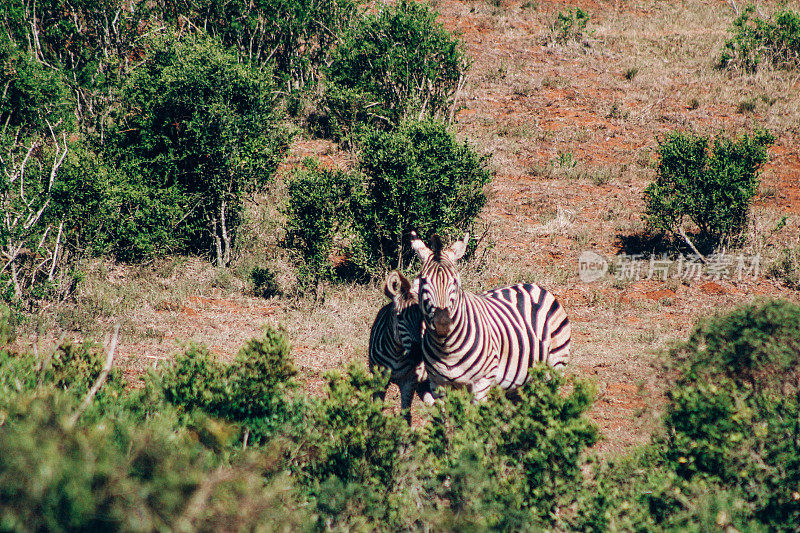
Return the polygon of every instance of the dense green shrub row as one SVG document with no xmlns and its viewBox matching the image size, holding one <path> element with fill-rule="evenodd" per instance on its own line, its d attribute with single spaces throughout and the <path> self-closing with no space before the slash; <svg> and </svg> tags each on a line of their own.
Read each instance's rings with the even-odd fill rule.
<svg viewBox="0 0 800 533">
<path fill-rule="evenodd" d="M 645 448 L 597 464 L 591 477 L 582 472 L 584 450 L 598 439 L 597 430 L 584 416 L 592 401 L 591 387 L 579 380 L 568 381 L 544 368 L 534 369 L 534 379 L 512 400 L 494 390 L 487 401 L 474 405 L 463 391 L 453 391 L 432 407 L 420 429 L 411 429 L 400 415 L 387 414 L 372 393 L 385 388 L 385 378 L 354 366 L 329 376 L 325 396 L 313 399 L 297 393 L 285 340 L 274 330 L 248 343 L 230 363 L 222 363 L 202 347 L 190 346 L 169 365 L 148 375 L 142 388 L 126 389 L 114 372 L 76 425 L 70 416 L 99 372 L 98 347 L 65 345 L 50 355 L 15 354 L 0 347 L 0 528 L 11 531 L 24 528 L 69 529 L 97 527 L 116 529 L 192 528 L 213 529 L 226 520 L 245 528 L 266 524 L 279 528 L 401 530 L 526 530 L 538 527 L 588 531 L 704 530 L 733 527 L 741 531 L 793 531 L 800 516 L 800 305 L 765 299 L 699 322 L 689 339 L 673 348 L 666 358 L 670 380 L 662 427 Z"/>
<path fill-rule="evenodd" d="M 466 530 L 527 530 L 539 528 L 592 531 L 638 531 L 736 529 L 742 531 L 795 530 L 800 512 L 800 306 L 783 301 L 757 301 L 698 323 L 689 340 L 676 346 L 667 356 L 670 384 L 661 428 L 645 448 L 597 464 L 591 476 L 582 472 L 584 450 L 597 440 L 597 429 L 584 417 L 593 397 L 588 384 L 535 368 L 533 381 L 513 401 L 494 390 L 487 401 L 473 405 L 467 394 L 454 391 L 435 404 L 421 428 L 411 429 L 399 415 L 387 414 L 372 393 L 385 387 L 385 378 L 356 367 L 329 376 L 325 396 L 316 399 L 297 394 L 286 343 L 275 330 L 247 344 L 231 363 L 222 363 L 201 347 L 190 347 L 164 368 L 149 374 L 144 387 L 126 389 L 114 374 L 75 425 L 71 415 L 98 372 L 95 346 L 60 347 L 50 358 L 0 351 L 0 528 L 5 530 L 102 528 L 132 530 L 266 526 L 273 529 Z"/>
<path fill-rule="evenodd" d="M 81 257 L 108 254 L 119 260 L 136 261 L 175 252 L 209 255 L 218 265 L 228 266 L 233 259 L 245 201 L 272 180 L 297 129 L 286 113 L 302 111 L 298 102 L 317 99 L 318 109 L 307 113 L 328 116 L 329 133 L 353 146 L 373 129 L 393 131 L 405 120 L 445 119 L 452 115 L 455 91 L 467 65 L 459 40 L 443 29 L 428 6 L 404 1 L 367 13 L 352 0 L 225 2 L 183 2 L 180 6 L 115 0 L 69 3 L 49 0 L 36 3 L 36 9 L 8 4 L 0 5 L 0 70 L 7 81 L 0 97 L 0 149 L 4 170 L 0 180 L 0 207 L 15 214 L 0 226 L 0 250 L 5 258 L 0 277 L 3 299 L 64 296 L 77 280 L 72 267 Z M 371 241 L 365 253 L 373 258 L 384 253 Z M 453 224 L 443 213 L 440 227 Z M 383 214 L 366 214 L 379 222 Z"/>
<path fill-rule="evenodd" d="M 591 388 L 579 381 L 569 382 L 542 369 L 514 403 L 498 393 L 485 403 L 473 406 L 467 394 L 453 394 L 434 408 L 427 426 L 414 431 L 400 415 L 387 414 L 373 393 L 386 387 L 386 378 L 355 367 L 328 376 L 326 394 L 320 399 L 297 394 L 286 342 L 279 333 L 269 329 L 262 338 L 250 341 L 230 363 L 222 363 L 202 347 L 190 346 L 167 366 L 148 375 L 142 388 L 123 389 L 117 376 L 106 383 L 90 409 L 72 426 L 72 414 L 97 374 L 92 347 L 79 347 L 68 357 L 53 356 L 58 372 L 45 372 L 36 356 L 0 351 L 0 530 L 17 530 L 27 528 L 56 530 L 97 528 L 121 530 L 246 528 L 411 530 L 551 526 L 562 520 L 558 511 L 569 506 L 581 484 L 581 453 L 597 439 L 596 429 L 582 416 L 591 404 Z"/>
</svg>

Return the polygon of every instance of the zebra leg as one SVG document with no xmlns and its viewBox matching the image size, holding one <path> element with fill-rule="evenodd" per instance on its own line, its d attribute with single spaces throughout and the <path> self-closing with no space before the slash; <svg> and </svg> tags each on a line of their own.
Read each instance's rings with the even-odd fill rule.
<svg viewBox="0 0 800 533">
<path fill-rule="evenodd" d="M 425 379 L 426 380 L 419 381 L 417 385 L 417 393 L 423 402 L 428 405 L 432 405 L 435 401 L 435 399 L 432 392 L 431 383 L 429 380 Z"/>
<path fill-rule="evenodd" d="M 377 392 L 373 393 L 373 401 L 377 401 L 378 400 L 383 401 L 385 400 L 386 390 L 385 390 L 381 392 Z"/>
<path fill-rule="evenodd" d="M 496 382 L 492 379 L 484 377 L 479 379 L 475 382 L 468 385 L 468 389 L 473 396 L 472 403 L 477 403 L 483 401 L 487 396 L 490 389 Z"/>
<path fill-rule="evenodd" d="M 401 400 L 401 410 L 409 425 L 411 424 L 411 413 L 410 409 L 412 404 L 414 395 L 417 385 L 416 380 L 412 378 L 413 379 L 408 379 L 397 385 L 399 385 Z"/>
<path fill-rule="evenodd" d="M 422 398 L 424 402 L 428 405 L 433 405 L 437 399 L 442 395 L 439 389 L 439 385 L 432 379 L 427 380 L 428 388 L 427 392 L 423 392 Z"/>
</svg>

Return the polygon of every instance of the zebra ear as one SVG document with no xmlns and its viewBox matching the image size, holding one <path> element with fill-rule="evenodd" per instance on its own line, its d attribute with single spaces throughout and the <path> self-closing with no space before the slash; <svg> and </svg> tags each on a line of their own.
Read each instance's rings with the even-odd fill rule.
<svg viewBox="0 0 800 533">
<path fill-rule="evenodd" d="M 410 232 L 411 241 L 411 245 L 423 263 L 427 261 L 433 253 L 422 241 L 414 230 Z"/>
<path fill-rule="evenodd" d="M 462 240 L 456 242 L 451 245 L 448 251 L 451 259 L 453 262 L 460 260 L 464 255 L 466 251 L 467 245 L 469 241 L 469 233 L 467 232 Z"/>
<path fill-rule="evenodd" d="M 399 292 L 402 285 L 401 279 L 402 275 L 396 270 L 390 272 L 387 277 L 384 288 L 385 295 L 390 298 L 394 298 Z"/>
<path fill-rule="evenodd" d="M 412 290 L 411 282 L 402 274 L 398 270 L 391 271 L 387 277 L 384 289 L 386 296 L 393 299 L 399 296 L 409 294 Z"/>
</svg>

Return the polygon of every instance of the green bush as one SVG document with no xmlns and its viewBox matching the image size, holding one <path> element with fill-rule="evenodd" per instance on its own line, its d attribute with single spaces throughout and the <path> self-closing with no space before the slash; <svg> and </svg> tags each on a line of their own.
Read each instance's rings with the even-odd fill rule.
<svg viewBox="0 0 800 533">
<path fill-rule="evenodd" d="M 267 267 L 254 267 L 250 273 L 250 278 L 253 284 L 253 292 L 258 296 L 265 298 L 276 296 L 281 294 L 281 290 L 274 271 Z"/>
<path fill-rule="evenodd" d="M 375 131 L 364 137 L 360 166 L 362 174 L 321 169 L 313 164 L 297 173 L 289 185 L 286 246 L 298 252 L 301 258 L 299 277 L 303 280 L 362 278 L 381 275 L 392 268 L 404 268 L 413 261 L 414 254 L 403 242 L 404 236 L 411 228 L 422 234 L 459 235 L 471 227 L 486 200 L 482 188 L 491 180 L 491 172 L 487 167 L 488 156 L 479 156 L 465 143 L 460 143 L 441 121 L 407 121 L 393 132 Z M 335 258 L 344 258 L 337 268 Z"/>
<path fill-rule="evenodd" d="M 305 160 L 303 168 L 296 170 L 288 184 L 287 202 L 284 209 L 286 217 L 286 234 L 283 245 L 298 255 L 297 274 L 302 286 L 307 289 L 322 279 L 364 278 L 367 262 L 362 242 L 359 237 L 366 229 L 360 227 L 366 202 L 363 177 L 356 173 L 321 168 L 312 160 Z M 348 264 L 355 265 L 355 271 L 348 272 L 340 268 L 339 256 Z"/>
<path fill-rule="evenodd" d="M 172 364 L 164 370 L 162 374 L 150 377 L 158 382 L 148 384 L 163 391 L 163 398 L 170 404 L 180 407 L 183 412 L 190 413 L 199 410 L 213 416 L 235 423 L 242 428 L 248 442 L 263 443 L 294 415 L 294 409 L 289 402 L 287 393 L 296 387 L 296 382 L 292 379 L 296 372 L 289 357 L 289 345 L 281 333 L 268 328 L 262 338 L 250 340 L 238 353 L 231 364 L 223 364 L 205 346 L 191 345 L 182 353 L 178 354 Z"/>
<path fill-rule="evenodd" d="M 564 44 L 570 41 L 580 41 L 583 39 L 585 30 L 590 18 L 589 13 L 579 8 L 575 8 L 574 10 L 570 9 L 565 12 L 559 11 L 555 20 L 550 28 L 553 40 L 560 44 Z"/>
<path fill-rule="evenodd" d="M 756 301 L 699 322 L 688 340 L 672 349 L 666 357 L 670 380 L 666 390 L 668 400 L 663 418 L 664 429 L 655 433 L 652 444 L 597 467 L 579 502 L 575 528 L 591 531 L 623 530 L 655 531 L 703 531 L 732 528 L 742 531 L 794 531 L 800 517 L 800 400 L 800 306 L 786 301 Z"/>
<path fill-rule="evenodd" d="M 403 268 L 413 260 L 413 252 L 403 248 L 403 236 L 412 228 L 422 235 L 436 233 L 451 237 L 460 236 L 470 227 L 486 202 L 483 188 L 491 179 L 492 173 L 487 167 L 488 156 L 478 156 L 466 142 L 460 143 L 441 121 L 405 122 L 396 132 L 374 132 L 366 137 L 361 155 L 361 168 L 366 176 L 368 202 L 367 223 L 363 226 L 371 229 L 363 238 L 375 263 L 382 269 Z"/>
<path fill-rule="evenodd" d="M 125 179 L 108 159 L 90 142 L 76 142 L 72 144 L 59 173 L 59 178 L 53 185 L 51 207 L 45 221 L 55 228 L 63 222 L 63 240 L 65 248 L 72 251 L 73 256 L 66 259 L 71 263 L 85 257 L 117 253 L 123 258 L 127 248 L 122 232 L 130 220 L 118 209 L 127 199 L 123 199 L 120 183 Z M 171 236 L 163 234 L 162 239 L 170 240 Z M 135 231 L 142 232 L 141 227 Z"/>
<path fill-rule="evenodd" d="M 47 390 L 54 389 L 64 392 L 74 401 L 84 397 L 100 375 L 106 356 L 101 347 L 89 341 L 74 343 L 67 341 L 54 348 L 52 352 L 42 353 L 37 358 L 35 354 L 12 352 L 0 349 L 0 407 L 9 402 L 13 402 L 16 396 L 42 389 Z M 90 416 L 95 416 L 99 413 L 116 405 L 123 395 L 124 385 L 121 373 L 116 369 L 112 368 L 103 386 L 95 396 Z"/>
<path fill-rule="evenodd" d="M 746 134 L 734 140 L 720 136 L 716 138 L 709 153 L 709 138 L 689 133 L 673 132 L 659 142 L 657 174 L 656 179 L 645 189 L 646 221 L 654 229 L 675 233 L 680 231 L 685 218 L 689 218 L 699 229 L 702 238 L 716 242 L 739 236 L 746 226 L 749 208 L 758 186 L 760 169 L 768 157 L 766 149 L 774 140 L 774 136 L 764 129 L 751 135 Z"/>
<path fill-rule="evenodd" d="M 757 70 L 760 65 L 766 63 L 778 68 L 795 69 L 800 65 L 800 13 L 784 8 L 774 13 L 774 20 L 768 20 L 754 15 L 755 7 L 749 4 L 733 22 L 731 31 L 732 37 L 726 42 L 718 63 L 718 68 L 732 68 L 737 67 L 751 72 Z"/>
<path fill-rule="evenodd" d="M 573 380 L 568 395 L 558 392 L 566 382 L 560 375 L 542 367 L 533 367 L 531 382 L 521 388 L 513 401 L 498 390 L 493 390 L 487 401 L 474 405 L 466 394 L 450 393 L 434 405 L 431 421 L 425 426 L 420 444 L 425 450 L 425 463 L 431 470 L 430 488 L 446 522 L 452 523 L 454 528 L 517 530 L 531 527 L 551 527 L 556 524 L 560 509 L 571 505 L 582 483 L 582 453 L 598 439 L 597 428 L 583 416 L 592 404 L 593 390 L 586 382 Z"/>
<path fill-rule="evenodd" d="M 71 122 L 73 118 L 70 112 L 72 107 L 71 96 L 64 77 L 60 71 L 48 68 L 31 57 L 4 33 L 0 37 L 0 72 L 6 85 L 0 99 L 0 124 L 3 124 L 3 134 L 8 133 L 27 135 L 31 133 L 49 135 L 47 123 L 55 124 L 60 121 Z M 4 145 L 8 142 L 3 138 Z"/>
<path fill-rule="evenodd" d="M 700 323 L 686 343 L 672 352 L 678 373 L 675 387 L 669 392 L 670 404 L 665 415 L 667 434 L 667 456 L 676 471 L 684 478 L 702 477 L 739 492 L 752 510 L 753 516 L 771 528 L 792 528 L 800 519 L 800 446 L 796 436 L 800 430 L 800 306 L 785 301 L 758 301 Z"/>
<path fill-rule="evenodd" d="M 32 530 L 64 531 L 85 530 L 187 530 L 214 531 L 223 528 L 299 528 L 307 521 L 291 494 L 277 464 L 257 457 L 246 456 L 227 462 L 204 445 L 196 430 L 176 429 L 178 421 L 168 413 L 137 423 L 126 417 L 109 417 L 96 424 L 74 427 L 66 422 L 71 405 L 59 393 L 51 392 L 43 395 L 19 397 L 3 414 L 4 424 L 0 425 L 0 529 L 5 531 Z"/>
<path fill-rule="evenodd" d="M 336 132 L 347 141 L 354 141 L 352 134 L 357 132 L 360 125 L 366 124 L 382 129 L 393 129 L 406 119 L 421 119 L 427 116 L 444 119 L 453 104 L 452 100 L 468 65 L 460 41 L 444 29 L 436 20 L 436 13 L 423 4 L 402 0 L 397 4 L 384 7 L 377 13 L 367 15 L 346 35 L 333 52 L 327 74 L 327 107 Z"/>
<path fill-rule="evenodd" d="M 406 529 L 416 513 L 408 504 L 406 490 L 410 489 L 402 485 L 404 465 L 409 459 L 408 446 L 412 443 L 410 430 L 403 416 L 383 414 L 383 403 L 373 401 L 374 392 L 386 390 L 388 376 L 369 375 L 364 368 L 351 365 L 344 374 L 334 373 L 327 375 L 328 383 L 326 398 L 314 399 L 309 407 L 309 419 L 303 428 L 295 428 L 299 449 L 293 460 L 295 476 L 314 506 L 319 527 L 336 529 L 387 530 Z"/>
<path fill-rule="evenodd" d="M 283 86 L 291 89 L 300 88 L 319 77 L 321 69 L 335 44 L 360 12 L 357 2 L 349 0 L 258 0 L 254 2 L 245 0 L 201 1 L 191 0 L 185 3 L 183 16 L 218 39 L 227 46 L 238 50 L 240 56 L 252 65 L 261 67 L 274 65 L 274 74 Z M 163 13 L 167 17 L 171 17 L 171 13 Z"/>
<path fill-rule="evenodd" d="M 666 458 L 663 442 L 635 449 L 618 458 L 596 465 L 578 500 L 578 507 L 572 529 L 591 532 L 624 531 L 650 532 L 655 531 L 694 531 L 733 530 L 765 533 L 769 529 L 756 520 L 739 492 L 718 484 L 699 479 L 688 481 L 677 475 Z"/>
<path fill-rule="evenodd" d="M 144 62 L 128 79 L 121 93 L 125 109 L 112 136 L 116 154 L 127 177 L 118 196 L 122 203 L 119 210 L 128 214 L 121 232 L 131 231 L 129 256 L 133 256 L 170 251 L 170 245 L 201 252 L 212 251 L 218 265 L 229 265 L 244 196 L 268 182 L 287 151 L 291 130 L 280 123 L 275 109 L 274 88 L 267 73 L 244 66 L 216 40 L 196 34 L 182 40 L 164 39 L 155 43 Z"/>
</svg>

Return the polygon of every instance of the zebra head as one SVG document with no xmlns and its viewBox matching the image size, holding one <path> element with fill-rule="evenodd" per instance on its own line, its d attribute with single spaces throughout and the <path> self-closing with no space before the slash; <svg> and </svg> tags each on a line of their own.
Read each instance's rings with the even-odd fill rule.
<svg viewBox="0 0 800 533">
<path fill-rule="evenodd" d="M 392 332 L 395 339 L 403 348 L 407 356 L 415 357 L 419 355 L 421 339 L 422 318 L 418 303 L 418 294 L 419 282 L 417 278 L 412 283 L 398 271 L 393 271 L 388 274 L 384 289 L 385 295 L 392 299 L 394 310 L 394 314 L 392 322 Z"/>
<path fill-rule="evenodd" d="M 444 248 L 438 235 L 434 235 L 431 240 L 432 248 L 428 248 L 419 238 L 415 232 L 411 232 L 411 245 L 423 263 L 419 276 L 420 283 L 419 292 L 419 303 L 426 325 L 434 330 L 437 337 L 446 337 L 452 329 L 455 312 L 460 304 L 462 291 L 460 274 L 455 263 L 464 256 L 469 238 L 469 232 L 464 236 L 463 240 L 457 241 L 448 247 Z"/>
</svg>

